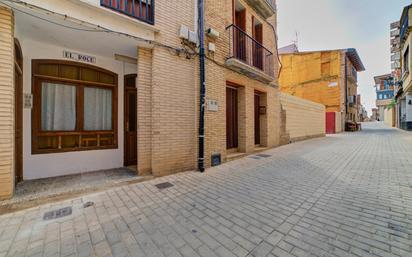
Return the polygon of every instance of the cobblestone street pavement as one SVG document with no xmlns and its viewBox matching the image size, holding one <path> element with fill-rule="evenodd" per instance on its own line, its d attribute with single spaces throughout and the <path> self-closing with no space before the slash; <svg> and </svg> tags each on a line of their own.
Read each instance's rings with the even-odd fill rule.
<svg viewBox="0 0 412 257">
<path fill-rule="evenodd" d="M 264 152 L 267 156 L 251 156 L 210 169 L 205 173 L 187 172 L 109 190 L 61 202 L 44 205 L 35 208 L 0 216 L 0 256 L 140 256 L 144 257 L 183 256 L 191 257 L 272 256 L 284 257 L 295 256 L 412 256 L 412 133 L 386 128 L 377 123 L 364 124 L 364 131 L 356 133 L 345 133 L 288 145 Z M 43 221 L 44 212 L 70 206 L 73 210 L 72 214 L 65 217 Z M 160 190 L 154 185 L 168 181 L 174 186 Z M 90 201 L 95 204 L 88 207 L 83 205 Z"/>
</svg>

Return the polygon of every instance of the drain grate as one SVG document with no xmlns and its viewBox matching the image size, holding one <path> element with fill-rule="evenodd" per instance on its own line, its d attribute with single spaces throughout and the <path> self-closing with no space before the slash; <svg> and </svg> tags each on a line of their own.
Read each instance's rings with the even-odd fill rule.
<svg viewBox="0 0 412 257">
<path fill-rule="evenodd" d="M 94 206 L 94 202 L 88 201 L 90 202 L 86 202 L 83 206 L 83 208 L 87 208 L 93 206 Z"/>
<path fill-rule="evenodd" d="M 165 183 L 161 183 L 154 185 L 159 189 L 164 189 L 169 188 L 174 186 L 174 185 L 168 182 L 163 182 Z"/>
<path fill-rule="evenodd" d="M 255 155 L 259 157 L 266 158 L 271 157 L 271 155 L 265 154 L 257 154 Z"/>
<path fill-rule="evenodd" d="M 392 230 L 397 232 L 401 232 L 409 235 L 410 234 L 408 230 L 409 229 L 407 229 L 396 224 L 390 223 L 388 223 L 388 228 Z"/>
<path fill-rule="evenodd" d="M 59 218 L 71 215 L 72 213 L 72 207 L 67 207 L 56 210 L 50 211 L 45 213 L 43 217 L 43 220 L 50 220 Z"/>
</svg>

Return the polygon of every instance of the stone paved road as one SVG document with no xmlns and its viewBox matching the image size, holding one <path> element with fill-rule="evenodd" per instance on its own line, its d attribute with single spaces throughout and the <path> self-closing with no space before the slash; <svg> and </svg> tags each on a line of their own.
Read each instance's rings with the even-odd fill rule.
<svg viewBox="0 0 412 257">
<path fill-rule="evenodd" d="M 364 132 L 336 135 L 290 145 L 264 152 L 272 156 L 265 158 L 249 157 L 222 165 L 205 173 L 189 172 L 113 189 L 104 192 L 62 202 L 50 204 L 0 217 L 0 256 L 132 256 L 153 257 L 172 256 L 203 257 L 260 256 L 281 257 L 300 256 L 412 256 L 412 134 L 391 129 L 385 129 L 375 122 L 364 127 Z M 73 206 L 73 215 L 50 221 L 42 221 L 43 212 L 66 206 Z M 171 188 L 159 190 L 153 185 L 168 181 L 175 185 Z M 83 203 L 93 201 L 95 205 L 83 209 Z"/>
</svg>

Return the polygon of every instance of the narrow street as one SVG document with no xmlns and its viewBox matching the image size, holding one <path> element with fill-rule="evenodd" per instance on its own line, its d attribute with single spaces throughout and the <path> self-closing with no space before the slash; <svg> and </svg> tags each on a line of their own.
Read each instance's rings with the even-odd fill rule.
<svg viewBox="0 0 412 257">
<path fill-rule="evenodd" d="M 187 172 L 108 190 L 104 192 L 0 216 L 0 256 L 16 257 L 23 256 L 139 256 L 145 257 L 180 256 L 194 257 L 265 256 L 287 257 L 292 256 L 412 256 L 412 133 L 389 128 L 376 122 L 364 124 L 361 132 L 339 134 L 297 143 L 273 149 L 258 155 L 254 155 L 207 170 L 204 174 L 197 172 Z M 45 212 L 71 206 L 73 212 L 68 216 L 44 221 Z M 172 187 L 160 189 L 154 186 L 164 182 L 172 183 Z"/>
</svg>

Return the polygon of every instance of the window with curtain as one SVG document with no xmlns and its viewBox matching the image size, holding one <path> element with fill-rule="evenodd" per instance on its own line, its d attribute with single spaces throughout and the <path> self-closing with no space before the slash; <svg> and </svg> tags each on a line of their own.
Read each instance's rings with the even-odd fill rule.
<svg viewBox="0 0 412 257">
<path fill-rule="evenodd" d="M 75 62 L 52 60 L 33 60 L 33 96 L 32 143 L 32 153 L 46 153 L 113 148 L 117 148 L 117 108 L 113 108 L 117 105 L 117 74 L 90 65 L 80 64 Z"/>
<path fill-rule="evenodd" d="M 74 131 L 76 124 L 76 87 L 71 85 L 67 85 L 54 83 L 42 82 L 41 87 L 41 129 L 45 131 Z"/>
<path fill-rule="evenodd" d="M 84 89 L 84 129 L 89 131 L 98 130 L 112 130 L 112 91 L 107 89 L 86 87 Z"/>
</svg>

